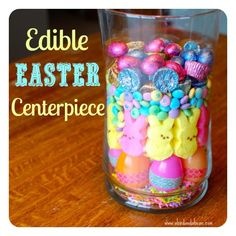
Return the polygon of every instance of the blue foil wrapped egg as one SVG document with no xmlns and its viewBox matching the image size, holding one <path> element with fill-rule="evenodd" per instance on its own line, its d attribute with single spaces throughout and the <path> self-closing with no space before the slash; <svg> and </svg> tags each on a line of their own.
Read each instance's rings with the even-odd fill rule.
<svg viewBox="0 0 236 236">
<path fill-rule="evenodd" d="M 211 49 L 205 48 L 201 50 L 198 56 L 198 57 L 197 61 L 204 64 L 211 65 L 213 62 L 213 53 Z"/>
<path fill-rule="evenodd" d="M 180 56 L 175 56 L 171 58 L 171 61 L 173 61 L 181 65 L 182 66 L 184 66 L 184 59 Z"/>
<path fill-rule="evenodd" d="M 194 41 L 189 41 L 185 43 L 183 47 L 183 50 L 186 51 L 192 50 L 196 52 L 197 54 L 200 50 L 200 47 L 198 43 Z"/>
<path fill-rule="evenodd" d="M 187 51 L 183 51 L 180 55 L 183 59 L 185 61 L 196 61 L 197 59 L 197 55 L 195 51 L 193 50 L 189 50 Z"/>
</svg>

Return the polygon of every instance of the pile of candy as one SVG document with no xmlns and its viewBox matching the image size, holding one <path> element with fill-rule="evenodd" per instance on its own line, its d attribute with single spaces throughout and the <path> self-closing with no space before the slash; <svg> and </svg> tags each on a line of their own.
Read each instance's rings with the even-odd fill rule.
<svg viewBox="0 0 236 236">
<path fill-rule="evenodd" d="M 149 193 L 154 191 L 158 193 L 175 192 L 176 190 L 187 189 L 189 185 L 198 188 L 200 183 L 204 180 L 207 170 L 207 153 L 206 146 L 208 138 L 209 112 L 207 105 L 211 83 L 210 73 L 213 60 L 213 51 L 208 48 L 201 48 L 196 41 L 188 41 L 181 45 L 162 38 L 157 38 L 146 44 L 141 41 L 124 43 L 116 41 L 109 44 L 107 48 L 108 55 L 112 60 L 111 66 L 107 70 L 106 78 L 107 82 L 107 137 L 109 162 L 112 167 L 111 175 L 124 187 L 144 190 Z M 165 197 L 158 199 L 167 205 L 178 207 L 186 199 L 186 195 L 179 195 L 172 199 L 183 198 L 177 205 L 175 200 L 166 203 Z"/>
</svg>

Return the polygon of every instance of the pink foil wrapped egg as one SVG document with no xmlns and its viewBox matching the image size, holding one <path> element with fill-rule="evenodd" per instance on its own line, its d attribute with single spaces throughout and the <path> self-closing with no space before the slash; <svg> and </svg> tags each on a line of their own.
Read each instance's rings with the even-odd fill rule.
<svg viewBox="0 0 236 236">
<path fill-rule="evenodd" d="M 152 162 L 149 172 L 149 180 L 151 185 L 159 191 L 163 191 L 168 192 L 173 191 L 177 189 L 181 186 L 183 178 L 183 170 L 182 163 L 179 157 L 172 155 L 172 156 L 164 160 L 160 161 L 156 161 L 156 160 Z"/>
<path fill-rule="evenodd" d="M 124 55 L 128 52 L 128 48 L 126 44 L 123 42 L 116 41 L 112 42 L 108 45 L 107 50 L 109 56 L 114 57 L 116 58 Z"/>
<path fill-rule="evenodd" d="M 186 181 L 190 181 L 196 183 L 200 183 L 204 178 L 207 172 L 207 154 L 205 148 L 201 147 L 199 147 L 194 155 L 186 159 L 182 159 L 184 171 L 184 180 Z"/>
<path fill-rule="evenodd" d="M 173 61 L 169 61 L 171 60 L 167 61 L 166 62 L 165 66 L 175 71 L 179 76 L 179 81 L 181 81 L 185 78 L 186 74 L 186 72 L 183 67 L 179 64 Z"/>
<path fill-rule="evenodd" d="M 150 163 L 149 159 L 145 156 L 133 157 L 122 152 L 118 160 L 115 170 L 117 177 L 118 181 L 122 184 L 128 187 L 133 188 L 142 188 L 149 184 L 148 174 L 150 165 Z"/>
<path fill-rule="evenodd" d="M 126 68 L 134 68 L 139 66 L 140 64 L 140 60 L 137 58 L 130 56 L 127 55 L 120 57 L 117 62 L 118 70 L 120 71 Z"/>
<path fill-rule="evenodd" d="M 165 44 L 164 40 L 163 40 L 159 38 L 155 39 L 151 41 L 146 45 L 145 46 L 144 51 L 148 53 L 155 53 L 162 52 L 164 50 Z"/>
<path fill-rule="evenodd" d="M 175 43 L 171 43 L 167 45 L 164 50 L 165 54 L 169 56 L 169 57 L 178 56 L 180 53 L 182 49 L 181 46 Z"/>
<path fill-rule="evenodd" d="M 153 74 L 160 68 L 164 66 L 165 62 L 163 57 L 157 54 L 153 54 L 145 58 L 140 65 L 141 70 L 144 74 L 148 75 L 152 75 Z"/>
</svg>

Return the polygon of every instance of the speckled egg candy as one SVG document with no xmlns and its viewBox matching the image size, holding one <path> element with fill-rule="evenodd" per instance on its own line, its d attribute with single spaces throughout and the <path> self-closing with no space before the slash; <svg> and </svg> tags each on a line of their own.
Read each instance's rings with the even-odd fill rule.
<svg viewBox="0 0 236 236">
<path fill-rule="evenodd" d="M 200 183 L 204 178 L 206 174 L 207 170 L 207 155 L 206 151 L 204 147 L 199 147 L 195 154 L 192 156 L 186 159 L 184 159 L 182 160 L 184 171 L 184 180 L 189 181 L 196 183 Z"/>
<path fill-rule="evenodd" d="M 114 41 L 109 44 L 107 48 L 107 52 L 109 56 L 117 58 L 118 57 L 125 55 L 128 51 L 128 47 L 124 42 Z"/>
<path fill-rule="evenodd" d="M 181 186 L 183 178 L 183 172 L 182 163 L 179 157 L 172 155 L 172 156 L 164 160 L 160 161 L 153 161 L 150 168 L 149 173 L 149 180 L 151 185 L 159 191 L 163 191 L 168 192 L 173 191 L 177 189 Z"/>
<path fill-rule="evenodd" d="M 133 188 L 142 188 L 149 184 L 149 180 L 148 174 L 149 172 L 150 162 L 148 158 L 144 156 L 136 157 L 134 157 L 127 155 L 123 152 L 122 152 L 118 160 L 115 170 L 117 177 L 118 181 L 122 184 L 128 187 Z"/>
</svg>

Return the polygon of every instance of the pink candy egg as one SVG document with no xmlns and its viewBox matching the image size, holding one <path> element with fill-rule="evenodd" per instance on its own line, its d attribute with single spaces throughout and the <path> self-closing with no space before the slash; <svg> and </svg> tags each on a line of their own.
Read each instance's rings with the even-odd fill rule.
<svg viewBox="0 0 236 236">
<path fill-rule="evenodd" d="M 161 56 L 157 54 L 153 54 L 145 58 L 142 62 L 140 66 L 142 72 L 147 75 L 151 75 L 155 73 L 158 69 L 164 66 L 165 62 L 162 56 Z"/>
<path fill-rule="evenodd" d="M 175 43 L 171 43 L 167 45 L 164 50 L 165 54 L 169 56 L 169 57 L 178 56 L 180 53 L 182 49 L 181 46 Z"/>
<path fill-rule="evenodd" d="M 128 48 L 126 44 L 123 42 L 113 41 L 115 42 L 112 42 L 108 45 L 107 50 L 109 56 L 117 58 L 118 57 L 122 56 L 128 52 Z"/>
<path fill-rule="evenodd" d="M 186 72 L 183 67 L 179 64 L 173 61 L 169 61 L 171 60 L 167 61 L 166 62 L 165 66 L 175 71 L 179 76 L 179 81 L 181 81 L 185 78 L 186 74 Z"/>
<path fill-rule="evenodd" d="M 206 174 L 207 170 L 207 154 L 205 148 L 201 147 L 199 147 L 195 154 L 192 156 L 186 159 L 183 159 L 184 176 L 184 180 L 189 181 L 196 183 L 200 183 L 204 178 Z"/>
<path fill-rule="evenodd" d="M 147 52 L 151 52 L 156 53 L 161 52 L 163 51 L 165 46 L 165 43 L 162 39 L 158 38 L 156 39 L 155 39 L 150 42 L 146 45 L 144 49 L 146 53 Z"/>
<path fill-rule="evenodd" d="M 134 68 L 139 66 L 140 62 L 141 61 L 137 58 L 130 56 L 123 56 L 119 58 L 117 63 L 118 67 L 118 70 L 121 70 L 127 68 Z"/>
<path fill-rule="evenodd" d="M 142 188 L 148 185 L 149 180 L 148 178 L 148 174 L 150 163 L 149 159 L 145 156 L 135 157 L 133 157 L 122 152 L 118 160 L 115 170 L 117 177 L 118 181 L 122 184 L 128 187 L 133 188 Z"/>
<path fill-rule="evenodd" d="M 153 161 L 150 168 L 149 173 L 149 180 L 151 185 L 159 191 L 163 191 L 168 192 L 178 189 L 181 186 L 183 178 L 183 170 L 182 163 L 179 157 L 172 155 L 172 156 L 164 160 L 160 161 Z"/>
</svg>

